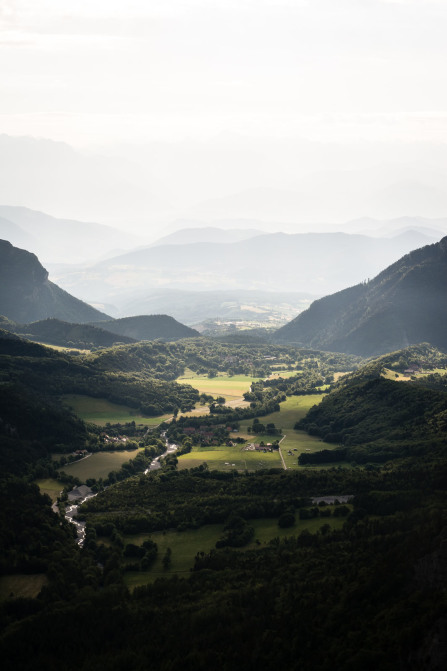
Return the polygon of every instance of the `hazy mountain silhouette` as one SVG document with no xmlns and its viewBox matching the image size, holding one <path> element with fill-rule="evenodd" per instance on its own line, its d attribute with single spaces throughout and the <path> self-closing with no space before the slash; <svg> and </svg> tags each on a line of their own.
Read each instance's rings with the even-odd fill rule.
<svg viewBox="0 0 447 671">
<path fill-rule="evenodd" d="M 34 253 L 41 258 L 54 262 L 58 260 L 71 263 L 78 261 L 96 260 L 111 251 L 115 253 L 134 247 L 141 242 L 140 238 L 108 226 L 95 223 L 78 221 L 53 217 L 47 214 L 24 207 L 16 207 L 0 205 L 0 227 L 1 239 L 6 239 L 16 246 L 21 246 Z"/>
<path fill-rule="evenodd" d="M 395 350 L 422 342 L 429 342 L 436 347 L 447 348 L 447 303 L 446 298 L 447 276 L 447 236 L 439 242 L 411 252 L 387 268 L 371 281 L 362 283 L 316 301 L 304 312 L 276 332 L 275 340 L 281 342 L 297 342 L 314 348 L 351 353 L 369 356 Z"/>
<path fill-rule="evenodd" d="M 224 229 L 212 226 L 205 226 L 198 228 L 185 228 L 176 231 L 159 239 L 150 246 L 156 246 L 174 244 L 190 244 L 200 242 L 223 243 L 230 243 L 252 238 L 263 233 L 263 231 L 254 229 Z"/>
<path fill-rule="evenodd" d="M 141 287 L 151 290 L 167 288 L 191 291 L 231 290 L 296 291 L 321 296 L 372 277 L 414 247 L 414 235 L 409 239 L 404 235 L 386 239 L 340 233 L 320 233 L 294 234 L 274 233 L 226 244 L 199 242 L 186 245 L 174 244 L 138 249 L 77 271 L 58 269 L 57 281 L 68 290 L 93 303 L 114 304 L 114 298 L 124 294 L 131 302 L 133 290 L 137 299 L 141 295 Z M 433 238 L 420 234 L 418 246 L 432 242 Z"/>
</svg>

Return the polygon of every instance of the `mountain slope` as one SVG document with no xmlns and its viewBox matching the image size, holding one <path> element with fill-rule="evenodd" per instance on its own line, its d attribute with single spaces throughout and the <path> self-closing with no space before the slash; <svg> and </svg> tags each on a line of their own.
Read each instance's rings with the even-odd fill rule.
<svg viewBox="0 0 447 671">
<path fill-rule="evenodd" d="M 0 239 L 0 313 L 16 322 L 24 323 L 52 317 L 72 322 L 84 322 L 106 318 L 107 316 L 66 292 L 48 280 L 48 273 L 34 254 L 12 246 L 9 242 Z"/>
<path fill-rule="evenodd" d="M 91 325 L 102 328 L 112 333 L 132 338 L 136 340 L 152 340 L 161 339 L 171 341 L 184 338 L 201 336 L 197 331 L 184 325 L 167 315 L 142 315 L 140 316 L 130 317 L 108 321 L 98 322 Z"/>
<path fill-rule="evenodd" d="M 398 349 L 421 342 L 429 342 L 440 348 L 447 348 L 447 305 L 446 298 L 447 276 L 447 236 L 439 242 L 411 252 L 386 269 L 371 281 L 354 286 L 316 301 L 304 312 L 276 332 L 275 340 L 279 342 L 297 342 L 316 348 L 370 356 Z"/>
</svg>

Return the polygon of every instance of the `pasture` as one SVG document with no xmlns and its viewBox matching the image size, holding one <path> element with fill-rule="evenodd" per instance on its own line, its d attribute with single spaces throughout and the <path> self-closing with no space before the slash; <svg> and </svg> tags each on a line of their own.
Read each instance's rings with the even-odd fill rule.
<svg viewBox="0 0 447 671">
<path fill-rule="evenodd" d="M 295 422 L 304 417 L 312 406 L 321 402 L 323 395 L 318 393 L 313 395 L 288 397 L 281 405 L 280 411 L 260 418 L 261 423 L 266 424 L 272 422 L 280 429 L 285 437 L 281 442 L 281 450 L 286 468 L 295 469 L 299 468 L 297 460 L 300 453 L 309 451 L 314 452 L 323 449 L 330 449 L 330 446 L 322 443 L 321 439 L 309 435 L 303 431 L 298 431 L 294 429 Z M 242 445 L 236 445 L 232 447 L 222 445 L 207 447 L 193 447 L 191 453 L 178 457 L 178 469 L 197 467 L 206 462 L 210 469 L 223 470 L 254 471 L 269 468 L 284 468 L 278 451 L 271 452 L 264 452 L 244 450 Z M 264 443 L 272 442 L 277 437 L 265 434 L 251 434 L 247 433 L 247 427 L 252 425 L 253 420 L 245 420 L 240 423 L 240 431 L 230 435 L 234 437 L 241 436 L 251 442 Z"/>
<path fill-rule="evenodd" d="M 298 431 L 293 428 L 296 422 L 305 416 L 311 407 L 321 402 L 323 395 L 319 394 L 300 396 L 291 396 L 280 404 L 280 411 L 259 418 L 261 423 L 265 424 L 273 422 L 277 428 L 281 429 L 284 437 L 280 445 L 282 454 L 287 468 L 294 469 L 299 468 L 297 461 L 299 454 L 303 452 L 314 452 L 323 449 L 330 449 L 330 446 L 322 443 L 321 439 L 309 435 L 303 431 Z M 246 420 L 240 424 L 240 432 L 233 434 L 234 436 L 239 435 L 254 442 L 271 442 L 275 437 L 264 434 L 247 434 L 247 427 L 252 425 L 253 420 Z"/>
<path fill-rule="evenodd" d="M 202 551 L 206 553 L 215 547 L 216 542 L 222 534 L 224 524 L 205 525 L 196 530 L 156 532 L 149 534 L 141 534 L 124 537 L 124 542 L 140 545 L 149 538 L 158 544 L 158 556 L 150 570 L 142 572 L 128 572 L 124 573 L 126 585 L 130 588 L 149 583 L 160 577 L 176 575 L 188 575 L 194 564 L 194 559 L 197 553 Z M 299 535 L 304 529 L 315 534 L 326 522 L 333 529 L 341 528 L 346 518 L 341 517 L 316 518 L 309 520 L 300 520 L 296 514 L 296 524 L 292 527 L 283 529 L 278 526 L 278 520 L 269 518 L 250 520 L 249 524 L 254 527 L 255 533 L 252 542 L 243 547 L 239 551 L 252 550 L 267 544 L 275 537 L 282 538 Z M 168 569 L 164 569 L 162 562 L 163 557 L 168 547 L 172 549 L 171 565 Z"/>
<path fill-rule="evenodd" d="M 104 427 L 107 423 L 114 424 L 118 423 L 122 424 L 133 421 L 138 425 L 149 426 L 156 426 L 165 420 L 170 418 L 170 414 L 157 417 L 146 417 L 142 415 L 136 410 L 127 406 L 113 403 L 105 399 L 95 398 L 83 395 L 64 395 L 61 400 L 78 416 L 83 420 Z"/>
<path fill-rule="evenodd" d="M 60 469 L 68 474 L 78 478 L 83 482 L 90 478 L 98 479 L 107 477 L 111 471 L 118 470 L 121 468 L 122 464 L 136 457 L 139 451 L 138 449 L 126 451 L 102 452 L 93 453 L 92 455 L 64 466 Z"/>
<path fill-rule="evenodd" d="M 234 470 L 243 471 L 247 470 L 252 471 L 260 470 L 268 468 L 281 468 L 282 466 L 278 451 L 269 453 L 241 450 L 244 445 L 237 445 L 230 447 L 223 445 L 218 446 L 202 447 L 195 446 L 190 453 L 183 455 L 178 458 L 178 469 L 194 468 L 206 462 L 211 470 L 229 471 Z"/>
</svg>

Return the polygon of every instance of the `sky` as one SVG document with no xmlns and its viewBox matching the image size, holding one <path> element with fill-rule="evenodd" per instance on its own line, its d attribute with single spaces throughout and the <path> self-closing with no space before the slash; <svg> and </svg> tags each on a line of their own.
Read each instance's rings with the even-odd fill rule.
<svg viewBox="0 0 447 671">
<path fill-rule="evenodd" d="M 317 142 L 447 142 L 447 92 L 445 66 L 447 59 L 447 2 L 441 0 L 127 0 L 0 0 L 0 133 L 60 140 L 79 148 L 112 146 L 118 143 L 198 140 L 234 134 L 251 138 L 297 138 Z"/>
</svg>

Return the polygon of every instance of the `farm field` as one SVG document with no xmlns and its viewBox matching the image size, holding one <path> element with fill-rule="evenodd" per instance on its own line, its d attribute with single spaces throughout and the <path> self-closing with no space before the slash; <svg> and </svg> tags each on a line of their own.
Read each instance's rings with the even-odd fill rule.
<svg viewBox="0 0 447 671">
<path fill-rule="evenodd" d="M 39 479 L 34 481 L 38 486 L 40 490 L 41 494 L 47 494 L 51 499 L 53 503 L 56 502 L 57 498 L 59 494 L 63 489 L 63 485 L 58 481 L 52 478 L 48 478 L 44 479 Z"/>
<path fill-rule="evenodd" d="M 297 462 L 299 454 L 306 451 L 318 451 L 322 449 L 330 449 L 329 445 L 323 444 L 320 438 L 309 436 L 306 432 L 295 430 L 293 427 L 298 420 L 305 416 L 311 407 L 321 402 L 323 395 L 319 394 L 300 396 L 291 396 L 280 404 L 280 411 L 259 418 L 261 423 L 265 424 L 273 422 L 277 428 L 282 429 L 282 434 L 286 436 L 281 442 L 281 451 L 287 468 L 294 469 L 300 468 Z M 247 434 L 246 428 L 252 424 L 253 420 L 246 420 L 240 424 L 240 432 L 236 434 L 256 442 L 272 442 L 273 436 L 258 434 Z M 291 456 L 287 453 L 291 451 Z"/>
<path fill-rule="evenodd" d="M 5 575 L 0 577 L 0 601 L 7 599 L 11 595 L 17 598 L 36 598 L 47 581 L 46 576 L 42 574 L 32 574 L 28 575 L 20 574 L 16 574 L 12 575 Z"/>
<path fill-rule="evenodd" d="M 230 376 L 224 373 L 219 373 L 215 378 L 209 378 L 205 375 L 197 375 L 192 372 L 186 371 L 183 376 L 177 378 L 177 382 L 181 382 L 189 384 L 201 393 L 224 397 L 226 401 L 235 401 L 242 398 L 243 393 L 248 391 L 252 382 L 261 379 L 243 375 Z"/>
<path fill-rule="evenodd" d="M 300 468 L 297 461 L 299 454 L 306 451 L 318 451 L 322 449 L 330 449 L 331 446 L 322 443 L 321 439 L 309 435 L 303 431 L 298 431 L 294 429 L 295 422 L 305 416 L 310 408 L 322 400 L 323 394 L 288 397 L 281 405 L 281 411 L 259 418 L 263 425 L 273 421 L 286 437 L 281 442 L 281 450 L 286 467 L 292 469 Z M 230 447 L 222 445 L 209 447 L 193 447 L 191 453 L 178 457 L 178 469 L 197 467 L 206 462 L 210 469 L 224 470 L 261 470 L 267 468 L 284 468 L 278 451 L 270 453 L 241 450 L 241 445 Z M 263 434 L 249 434 L 246 428 L 252 424 L 253 420 L 247 420 L 240 423 L 240 431 L 230 435 L 234 437 L 240 436 L 252 442 L 273 442 L 274 436 Z"/>
<path fill-rule="evenodd" d="M 241 471 L 247 470 L 252 471 L 260 470 L 268 468 L 283 468 L 278 451 L 270 453 L 257 452 L 251 451 L 241 451 L 241 445 L 236 445 L 232 447 L 221 445 L 222 446 L 199 447 L 195 446 L 190 453 L 183 455 L 178 458 L 178 470 L 196 467 L 206 462 L 211 470 L 230 471 L 234 469 Z"/>
<path fill-rule="evenodd" d="M 138 454 L 139 449 L 127 451 L 103 452 L 94 453 L 88 457 L 64 466 L 61 470 L 72 476 L 77 477 L 84 482 L 90 478 L 106 478 L 110 472 L 121 468 L 122 464 L 134 458 Z"/>
<path fill-rule="evenodd" d="M 61 398 L 67 406 L 84 421 L 93 423 L 99 426 L 104 426 L 108 423 L 112 424 L 117 423 L 124 423 L 134 421 L 137 425 L 154 426 L 171 417 L 169 415 L 165 415 L 157 417 L 147 417 L 143 416 L 136 410 L 124 405 L 113 403 L 105 399 L 100 399 L 82 395 L 65 395 Z"/>
<path fill-rule="evenodd" d="M 149 538 L 158 544 L 158 556 L 150 570 L 143 572 L 128 572 L 124 574 L 126 584 L 131 588 L 151 582 L 158 578 L 163 576 L 188 574 L 194 563 L 195 554 L 202 551 L 206 553 L 215 547 L 216 542 L 223 532 L 223 524 L 207 525 L 196 530 L 157 532 L 150 534 L 141 534 L 130 536 L 125 536 L 124 542 L 140 545 Z M 277 519 L 270 518 L 250 520 L 249 524 L 255 528 L 254 540 L 239 551 L 254 549 L 268 543 L 275 537 L 282 538 L 299 535 L 305 529 L 312 533 L 316 533 L 324 523 L 328 523 L 332 529 L 342 528 L 345 518 L 341 517 L 317 518 L 309 520 L 300 520 L 296 514 L 296 523 L 294 527 L 283 529 L 279 528 Z M 167 547 L 171 548 L 172 554 L 172 562 L 170 568 L 166 570 L 161 563 Z"/>
</svg>

